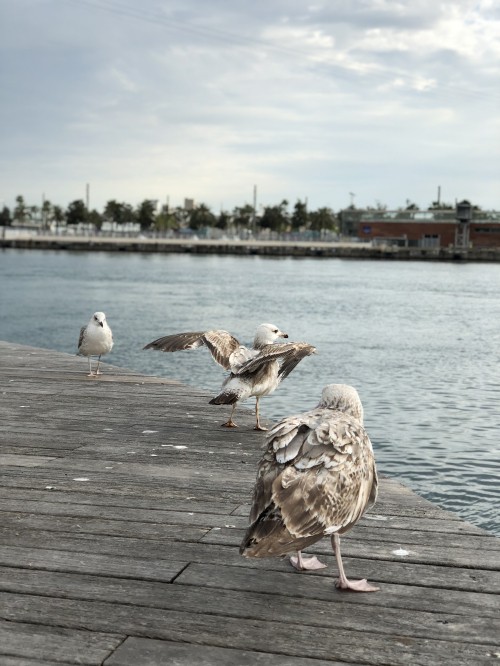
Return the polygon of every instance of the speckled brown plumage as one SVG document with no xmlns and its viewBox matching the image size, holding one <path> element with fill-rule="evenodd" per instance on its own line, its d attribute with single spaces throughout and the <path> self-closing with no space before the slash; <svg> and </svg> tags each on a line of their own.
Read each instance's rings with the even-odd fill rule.
<svg viewBox="0 0 500 666">
<path fill-rule="evenodd" d="M 323 390 L 322 399 L 318 407 L 302 414 L 284 419 L 270 430 L 267 437 L 267 448 L 259 464 L 250 517 L 251 524 L 241 544 L 240 553 L 247 557 L 260 557 L 279 556 L 294 551 L 299 551 L 328 535 L 340 535 L 353 527 L 368 507 L 375 502 L 377 493 L 377 475 L 371 442 L 363 426 L 363 411 L 357 392 L 352 387 L 344 385 L 329 385 Z"/>
</svg>

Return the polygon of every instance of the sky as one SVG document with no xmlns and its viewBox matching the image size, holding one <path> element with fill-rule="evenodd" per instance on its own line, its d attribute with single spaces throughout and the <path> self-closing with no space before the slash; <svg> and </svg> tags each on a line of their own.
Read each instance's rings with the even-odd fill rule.
<svg viewBox="0 0 500 666">
<path fill-rule="evenodd" d="M 423 209 L 438 199 L 452 204 L 465 198 L 485 209 L 500 210 L 500 3 L 496 0 L 411 0 L 150 0 L 0 0 L 0 206 L 14 207 L 16 196 L 22 195 L 28 205 L 40 205 L 44 198 L 65 208 L 72 200 L 89 198 L 90 207 L 101 211 L 111 198 L 135 205 L 148 198 L 182 207 L 185 197 L 207 205 L 215 212 L 257 202 L 258 209 L 288 201 L 291 210 L 297 200 L 306 201 L 310 211 L 326 206 L 337 211 L 352 204 L 361 208 L 380 205 L 393 209 L 415 203 Z"/>
</svg>

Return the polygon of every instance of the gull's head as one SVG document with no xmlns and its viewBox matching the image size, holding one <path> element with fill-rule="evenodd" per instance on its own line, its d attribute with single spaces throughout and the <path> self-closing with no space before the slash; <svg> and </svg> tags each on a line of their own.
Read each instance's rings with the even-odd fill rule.
<svg viewBox="0 0 500 666">
<path fill-rule="evenodd" d="M 354 387 L 343 384 L 331 384 L 324 387 L 322 393 L 321 400 L 318 407 L 322 407 L 342 411 L 354 417 L 360 421 L 363 421 L 363 408 L 358 393 Z"/>
<path fill-rule="evenodd" d="M 93 325 L 103 327 L 106 320 L 106 316 L 105 313 L 101 312 L 95 312 L 91 318 L 91 322 Z"/>
<path fill-rule="evenodd" d="M 280 330 L 277 326 L 269 323 L 263 323 L 257 328 L 254 340 L 254 347 L 257 348 L 268 344 L 272 344 L 278 338 L 288 338 L 288 335 Z"/>
</svg>

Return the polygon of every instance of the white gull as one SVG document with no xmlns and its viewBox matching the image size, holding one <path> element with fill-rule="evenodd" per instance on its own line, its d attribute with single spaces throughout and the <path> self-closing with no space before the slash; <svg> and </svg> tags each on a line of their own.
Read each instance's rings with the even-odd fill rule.
<svg viewBox="0 0 500 666">
<path fill-rule="evenodd" d="M 95 312 L 86 326 L 81 328 L 78 345 L 78 355 L 88 356 L 89 364 L 89 376 L 95 376 L 99 375 L 99 365 L 101 356 L 110 352 L 113 346 L 113 341 L 112 332 L 106 320 L 106 315 L 102 312 Z M 95 373 L 92 372 L 91 359 L 92 356 L 98 356 L 97 367 Z"/>
</svg>

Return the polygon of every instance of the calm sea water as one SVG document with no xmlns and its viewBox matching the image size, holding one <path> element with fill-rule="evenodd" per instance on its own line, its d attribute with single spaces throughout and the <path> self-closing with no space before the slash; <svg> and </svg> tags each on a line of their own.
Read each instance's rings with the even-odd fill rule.
<svg viewBox="0 0 500 666">
<path fill-rule="evenodd" d="M 500 422 L 499 356 L 500 352 L 500 265 L 244 257 L 121 254 L 7 250 L 0 252 L 0 339 L 75 353 L 79 330 L 96 310 L 105 310 L 116 341 L 109 362 L 145 373 L 171 377 L 216 393 L 224 374 L 204 348 L 172 355 L 141 350 L 144 344 L 159 336 L 180 331 L 224 328 L 249 345 L 257 324 L 269 321 L 289 333 L 290 339 L 306 341 L 316 346 L 319 353 L 302 361 L 277 392 L 261 401 L 263 419 L 273 420 L 314 407 L 325 384 L 335 382 L 353 384 L 358 390 L 365 408 L 365 424 L 373 442 L 380 471 L 402 480 L 423 496 L 500 535 L 500 487 L 499 476 Z"/>
</svg>

